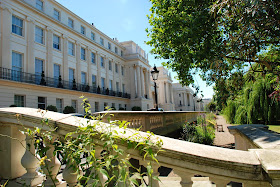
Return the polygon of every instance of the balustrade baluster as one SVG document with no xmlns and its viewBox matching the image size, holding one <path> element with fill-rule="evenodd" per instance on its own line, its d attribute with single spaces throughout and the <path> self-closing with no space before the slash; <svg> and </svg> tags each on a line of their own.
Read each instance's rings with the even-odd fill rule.
<svg viewBox="0 0 280 187">
<path fill-rule="evenodd" d="M 67 163 L 66 167 L 63 171 L 62 176 L 63 174 L 63 178 L 67 183 L 69 187 L 73 187 L 76 186 L 76 185 L 78 181 L 78 177 L 77 179 L 80 170 L 78 166 L 73 165 L 73 164 L 74 163 L 71 162 Z"/>
<path fill-rule="evenodd" d="M 53 153 L 55 148 L 53 144 L 54 137 L 52 141 L 51 139 L 51 142 L 46 141 L 45 144 L 50 147 L 46 153 L 47 158 L 45 161 L 45 165 L 43 166 L 43 170 L 46 175 L 46 181 L 44 182 L 44 186 L 49 187 L 47 186 L 66 187 L 66 182 L 64 182 L 57 178 L 57 175 L 59 171 L 61 164 L 57 157 L 57 155 Z"/>
<path fill-rule="evenodd" d="M 160 165 L 157 163 L 153 162 L 151 162 L 151 166 L 153 171 L 152 176 L 148 176 L 148 181 L 149 179 L 148 186 L 157 187 L 159 187 L 159 181 L 153 178 L 155 177 L 159 177 L 158 167 L 159 169 Z M 148 162 L 147 164 L 148 161 L 140 161 L 141 165 L 144 165 L 142 166 L 146 167 L 148 166 Z"/>
<path fill-rule="evenodd" d="M 39 167 L 39 159 L 36 157 L 35 152 L 35 148 L 33 138 L 26 135 L 26 148 L 25 153 L 22 158 L 21 161 L 22 166 L 27 170 L 27 171 L 28 172 L 16 181 L 20 183 L 29 186 L 36 186 L 42 183 L 43 181 L 44 176 L 40 173 L 35 170 Z"/>
<path fill-rule="evenodd" d="M 192 187 L 193 183 L 192 178 L 194 175 L 195 174 L 191 173 L 175 169 L 173 170 L 175 174 L 179 175 L 181 177 L 181 181 L 180 183 L 182 187 Z"/>
</svg>

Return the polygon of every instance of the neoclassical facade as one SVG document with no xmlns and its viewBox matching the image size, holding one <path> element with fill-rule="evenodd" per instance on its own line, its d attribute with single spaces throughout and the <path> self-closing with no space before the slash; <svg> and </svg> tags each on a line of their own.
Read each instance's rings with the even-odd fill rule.
<svg viewBox="0 0 280 187">
<path fill-rule="evenodd" d="M 18 106 L 22 106 L 36 108 L 45 108 L 49 105 L 55 105 L 60 113 L 65 106 L 73 106 L 79 114 L 84 111 L 79 97 L 83 95 L 90 103 L 93 111 L 103 111 L 105 106 L 110 106 L 118 109 L 125 109 L 129 110 L 134 106 L 139 106 L 144 110 L 153 107 L 150 76 L 150 67 L 147 55 L 139 46 L 132 41 L 120 42 L 117 39 L 109 37 L 99 30 L 92 24 L 88 23 L 60 4 L 53 0 L 0 0 L 0 13 L 1 17 L 0 34 L 0 107 L 6 107 L 14 104 Z"/>
</svg>

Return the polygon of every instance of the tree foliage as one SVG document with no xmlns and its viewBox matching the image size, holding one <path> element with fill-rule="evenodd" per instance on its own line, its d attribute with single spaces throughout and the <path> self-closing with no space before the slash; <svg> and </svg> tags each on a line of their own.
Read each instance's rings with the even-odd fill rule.
<svg viewBox="0 0 280 187">
<path fill-rule="evenodd" d="M 280 1 L 266 0 L 220 0 L 216 1 L 212 0 L 191 0 L 187 1 L 179 0 L 150 0 L 152 3 L 151 13 L 149 16 L 149 22 L 152 27 L 147 30 L 150 40 L 146 43 L 153 47 L 152 52 L 158 58 L 167 59 L 166 66 L 177 72 L 179 80 L 186 85 L 194 82 L 193 74 L 200 72 L 201 77 L 209 84 L 218 82 L 222 79 L 227 78 L 239 71 L 243 74 L 244 66 L 254 63 L 260 64 L 261 71 L 271 72 L 277 75 L 279 72 L 279 61 L 274 61 L 268 58 L 263 58 L 259 55 L 264 51 L 271 50 L 273 47 L 275 53 L 279 53 L 279 49 L 280 43 L 279 39 L 280 7 Z"/>
</svg>

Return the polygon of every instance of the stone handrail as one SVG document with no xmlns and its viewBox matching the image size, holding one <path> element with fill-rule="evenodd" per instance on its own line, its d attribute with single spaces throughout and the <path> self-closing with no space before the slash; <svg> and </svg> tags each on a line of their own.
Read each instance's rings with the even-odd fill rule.
<svg viewBox="0 0 280 187">
<path fill-rule="evenodd" d="M 187 122 L 192 122 L 196 120 L 197 116 L 202 114 L 206 112 L 202 111 L 198 112 L 192 111 L 109 111 L 105 112 L 99 112 L 94 114 L 99 115 L 105 114 L 110 115 L 110 120 L 115 120 L 126 121 L 130 122 L 127 127 L 134 128 L 141 128 L 141 131 L 151 131 L 159 135 L 165 135 L 181 127 L 181 125 Z M 108 122 L 108 118 L 103 118 L 103 122 Z"/>
<path fill-rule="evenodd" d="M 160 165 L 172 168 L 175 173 L 181 177 L 181 185 L 185 187 L 193 185 L 192 177 L 197 174 L 209 177 L 212 182 L 216 183 L 216 186 L 225 187 L 228 183 L 232 181 L 241 183 L 245 186 L 263 187 L 268 186 L 279 186 L 278 181 L 280 168 L 278 163 L 274 169 L 273 175 L 268 175 L 264 166 L 273 165 L 274 160 L 269 161 L 265 159 L 266 155 L 258 149 L 254 149 L 249 151 L 234 150 L 198 144 L 169 138 L 157 135 L 154 138 L 160 138 L 163 143 L 162 151 L 159 152 L 157 158 Z M 57 128 L 57 133 L 61 135 L 74 131 L 81 123 L 86 124 L 87 119 L 79 118 L 64 114 L 52 112 L 47 112 L 43 117 L 41 112 L 36 109 L 26 108 L 2 108 L 0 111 L 0 134 L 8 135 L 13 138 L 24 139 L 23 135 L 19 131 L 23 126 L 30 127 L 40 126 L 40 123 L 43 118 L 49 118 L 49 124 Z M 25 169 L 31 170 L 33 163 L 32 156 L 28 155 L 26 150 L 15 140 L 0 136 L 0 149 L 5 151 L 0 151 L 0 178 L 12 179 L 20 177 L 22 178 L 27 177 Z M 139 159 L 140 163 L 144 165 L 146 161 L 141 159 L 138 151 L 131 149 L 126 150 L 132 158 Z M 157 170 L 160 166 L 153 162 L 154 175 L 158 175 Z M 64 179 L 68 182 L 69 186 L 74 186 L 70 179 L 65 174 Z M 159 186 L 158 181 L 151 180 L 153 186 Z M 40 175 L 36 175 L 36 182 L 43 179 Z M 96 123 L 92 119 L 89 123 Z M 37 166 L 33 166 L 34 173 Z M 145 131 L 140 134 L 146 135 Z M 134 130 L 129 129 L 132 134 Z M 17 113 L 20 116 L 18 121 Z M 48 127 L 43 127 L 46 131 Z M 271 150 L 273 151 L 277 153 L 277 150 Z M 261 161 L 265 160 L 265 163 Z M 21 165 L 24 165 L 24 169 Z M 33 180 L 33 185 L 35 180 Z"/>
</svg>

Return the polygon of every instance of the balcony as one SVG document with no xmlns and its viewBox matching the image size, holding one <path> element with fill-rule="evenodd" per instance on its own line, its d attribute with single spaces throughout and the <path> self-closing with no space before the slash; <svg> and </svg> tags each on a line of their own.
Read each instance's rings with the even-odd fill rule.
<svg viewBox="0 0 280 187">
<path fill-rule="evenodd" d="M 99 86 L 91 86 L 83 84 L 77 83 L 76 83 L 75 79 L 71 82 L 60 79 L 62 77 L 56 78 L 45 77 L 44 72 L 40 75 L 23 72 L 0 67 L 0 79 L 8 80 L 12 81 L 21 82 L 38 85 L 50 87 L 63 89 L 72 90 L 83 92 L 87 92 L 92 93 L 106 95 L 125 98 L 130 99 L 130 94 L 126 93 L 119 93 L 115 94 L 115 91 L 111 90 L 108 90 L 104 88 L 101 89 Z"/>
<path fill-rule="evenodd" d="M 162 149 L 157 155 L 158 163 L 152 163 L 151 167 L 154 171 L 153 176 L 160 176 L 158 170 L 159 166 L 164 166 L 172 169 L 180 178 L 180 184 L 184 187 L 191 187 L 194 183 L 194 175 L 202 175 L 201 180 L 205 180 L 205 176 L 219 187 L 226 187 L 228 183 L 232 181 L 242 183 L 242 187 L 267 187 L 271 186 L 276 187 L 280 186 L 280 167 L 279 134 L 268 131 L 263 127 L 258 125 L 245 125 L 243 126 L 233 127 L 232 131 L 239 146 L 245 150 L 236 150 L 204 145 L 183 141 L 156 135 L 151 139 L 156 138 L 161 139 L 163 144 Z M 24 135 L 20 133 L 23 127 L 30 128 L 39 127 L 43 119 L 49 119 L 49 125 L 55 127 L 57 136 L 64 136 L 66 133 L 74 131 L 81 123 L 86 124 L 91 124 L 96 123 L 96 121 L 73 117 L 68 115 L 52 112 L 37 111 L 37 109 L 25 108 L 0 108 L 0 143 L 1 147 L 0 158 L 0 174 L 1 178 L 13 180 L 24 181 L 25 184 L 34 186 L 41 185 L 46 176 L 48 182 L 50 176 L 58 184 L 55 186 L 66 186 L 65 182 L 74 187 L 78 173 L 69 173 L 66 169 L 62 170 L 65 181 L 58 180 L 57 177 L 58 170 L 54 168 L 59 168 L 61 164 L 57 158 L 50 154 L 48 158 L 53 165 L 51 168 L 51 175 L 44 176 L 38 172 L 38 164 L 34 158 L 34 150 L 30 144 L 28 138 Z M 196 115 L 195 111 L 191 113 L 183 112 L 174 113 L 160 112 L 139 112 L 139 115 L 127 114 L 125 118 L 135 118 L 135 122 L 140 117 L 136 126 L 148 124 L 145 128 L 149 130 L 150 127 L 160 126 L 164 122 L 163 118 L 168 118 L 168 121 L 177 120 L 181 121 Z M 148 158 L 144 159 L 137 150 L 126 148 L 126 143 L 121 141 L 117 144 L 124 147 L 125 154 L 132 158 L 139 160 L 140 165 L 147 166 Z M 104 123 L 107 128 L 128 140 L 135 130 L 127 128 L 126 130 L 117 128 L 115 126 Z M 161 186 L 160 182 L 151 177 L 147 179 L 149 185 L 158 187 Z M 100 147 L 94 154 L 99 157 L 101 152 L 104 147 Z M 25 143 L 31 147 L 30 150 L 24 149 L 21 144 Z M 93 137 L 97 142 L 101 141 L 99 137 Z M 141 136 L 146 136 L 146 132 L 140 132 Z M 48 130 L 48 126 L 44 126 L 42 130 Z M 130 184 L 126 185 L 122 184 L 121 186 L 134 186 Z M 145 115 L 151 115 L 151 118 L 146 118 Z M 99 128 L 100 132 L 104 128 Z M 26 139 L 26 141 L 18 141 Z"/>
</svg>

